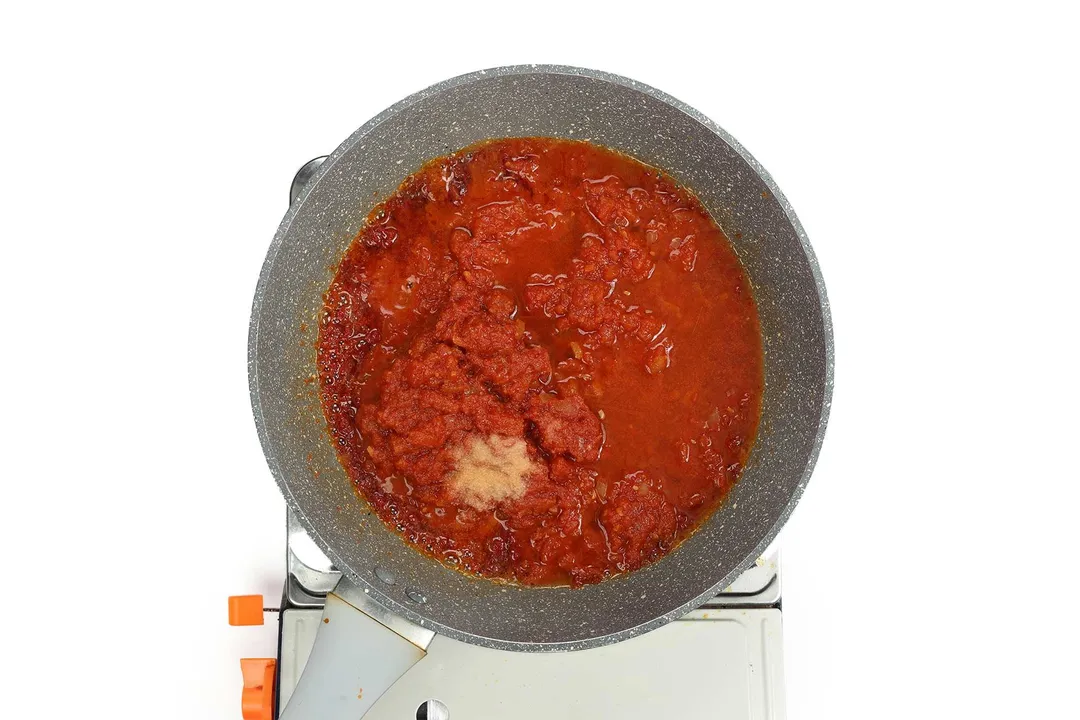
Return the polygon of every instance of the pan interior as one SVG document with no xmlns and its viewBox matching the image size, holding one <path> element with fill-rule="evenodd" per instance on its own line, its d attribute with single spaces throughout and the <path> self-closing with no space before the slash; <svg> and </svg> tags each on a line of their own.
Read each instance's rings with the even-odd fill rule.
<svg viewBox="0 0 1080 720">
<path fill-rule="evenodd" d="M 391 610 L 459 639 L 507 649 L 530 650 L 578 649 L 620 640 L 673 619 L 727 585 L 776 534 L 808 479 L 824 430 L 831 387 L 831 338 L 827 305 L 816 264 L 795 217 L 767 175 L 728 136 L 692 110 L 651 89 L 615 76 L 572 68 L 524 67 L 488 71 L 450 80 L 404 100 L 362 127 L 333 153 L 284 218 L 262 272 L 254 306 L 249 352 L 252 399 L 263 448 L 281 489 L 314 538 L 341 569 Z M 626 576 L 573 591 L 563 588 L 525 588 L 468 578 L 415 551 L 382 524 L 356 492 L 334 454 L 319 403 L 314 360 L 318 313 L 334 268 L 376 202 L 392 193 L 404 177 L 428 160 L 484 139 L 517 136 L 548 136 L 587 140 L 619 150 L 664 170 L 695 193 L 732 240 L 753 284 L 763 333 L 766 381 L 761 424 L 749 466 L 727 501 L 690 538 L 661 561 Z"/>
</svg>

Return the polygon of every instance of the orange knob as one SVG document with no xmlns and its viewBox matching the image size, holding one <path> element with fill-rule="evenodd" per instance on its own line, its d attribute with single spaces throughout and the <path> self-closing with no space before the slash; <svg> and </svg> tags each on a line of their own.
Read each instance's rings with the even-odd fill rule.
<svg viewBox="0 0 1080 720">
<path fill-rule="evenodd" d="M 274 720 L 274 709 L 273 705 L 276 664 L 276 660 L 271 658 L 244 658 L 240 661 L 244 684 L 241 701 L 242 709 L 242 716 L 244 720 Z"/>
<path fill-rule="evenodd" d="M 255 625 L 264 625 L 263 608 L 263 595 L 258 595 L 229 596 L 229 624 L 234 626 Z"/>
</svg>

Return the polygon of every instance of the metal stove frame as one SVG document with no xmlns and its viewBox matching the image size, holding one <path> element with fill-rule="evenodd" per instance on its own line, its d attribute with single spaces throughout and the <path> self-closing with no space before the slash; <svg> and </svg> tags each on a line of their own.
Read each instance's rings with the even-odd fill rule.
<svg viewBox="0 0 1080 720">
<path fill-rule="evenodd" d="M 286 577 L 278 615 L 279 622 L 274 706 L 276 718 L 287 703 L 303 670 L 320 623 L 327 594 L 336 586 L 342 575 L 310 538 L 290 509 L 287 513 Z M 781 603 L 781 571 L 779 545 L 775 540 L 760 558 L 725 590 L 674 622 L 696 622 L 714 620 L 719 613 L 735 610 L 775 611 L 777 636 L 771 647 L 782 648 L 782 641 L 779 636 Z M 774 678 L 762 672 L 759 687 L 754 691 L 762 697 L 768 718 L 778 720 L 785 716 L 781 666 Z M 301 190 L 327 157 L 323 156 L 309 161 L 296 174 L 291 183 L 289 201 L 293 203 Z M 763 664 L 776 661 L 763 649 L 757 661 Z M 430 717 L 439 717 L 437 707 L 429 711 Z"/>
<path fill-rule="evenodd" d="M 310 538 L 290 509 L 287 516 L 286 576 L 279 612 L 277 679 L 275 683 L 275 707 L 277 713 L 286 704 L 302 672 L 321 619 L 326 596 L 342 576 Z M 727 589 L 675 622 L 698 622 L 716 619 L 718 612 L 736 610 L 782 610 L 780 553 L 776 542 Z M 771 717 L 783 717 L 783 704 L 781 699 L 779 712 Z M 776 692 L 777 688 L 763 687 L 762 692 Z M 762 657 L 763 664 L 770 659 Z"/>
</svg>

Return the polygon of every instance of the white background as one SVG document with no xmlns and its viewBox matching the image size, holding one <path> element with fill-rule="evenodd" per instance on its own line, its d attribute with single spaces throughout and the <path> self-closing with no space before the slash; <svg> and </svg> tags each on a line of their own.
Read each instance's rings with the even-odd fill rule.
<svg viewBox="0 0 1080 720">
<path fill-rule="evenodd" d="M 694 105 L 734 135 L 768 168 L 795 207 L 818 253 L 834 311 L 837 366 L 832 420 L 814 479 L 783 536 L 788 704 L 791 718 L 948 717 L 1053 717 L 1076 713 L 1077 412 L 1078 126 L 1078 19 L 1070 3 L 833 5 L 620 3 L 614 13 L 585 2 L 499 3 L 477 11 L 460 2 L 273 6 L 190 3 L 6 4 L 0 21 L 2 403 L 3 557 L 4 717 L 239 718 L 239 656 L 271 653 L 267 631 L 227 627 L 225 599 L 231 593 L 262 592 L 276 604 L 282 578 L 284 507 L 266 468 L 251 419 L 245 367 L 248 314 L 261 260 L 286 206 L 288 182 L 302 162 L 330 151 L 369 117 L 406 95 L 450 76 L 486 67 L 527 62 L 574 63 L 632 76 Z"/>
</svg>

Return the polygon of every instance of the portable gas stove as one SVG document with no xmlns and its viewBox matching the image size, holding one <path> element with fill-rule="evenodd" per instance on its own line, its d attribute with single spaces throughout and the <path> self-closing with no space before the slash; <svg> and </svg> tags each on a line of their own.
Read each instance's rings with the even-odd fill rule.
<svg viewBox="0 0 1080 720">
<path fill-rule="evenodd" d="M 616 644 L 570 653 L 518 653 L 484 648 L 436 635 L 428 647 L 426 656 L 396 682 L 365 715 L 365 720 L 430 720 L 452 718 L 642 718 L 712 718 L 760 720 L 782 720 L 785 716 L 782 634 L 780 554 L 775 542 L 758 561 L 722 593 L 681 619 L 646 634 Z M 278 656 L 276 662 L 246 661 L 244 719 L 273 720 L 286 705 L 305 667 L 323 616 L 323 603 L 341 576 L 289 511 L 287 522 L 286 578 L 278 618 Z"/>
<path fill-rule="evenodd" d="M 366 720 L 432 720 L 490 718 L 705 718 L 781 720 L 786 716 L 783 669 L 780 555 L 776 542 L 725 591 L 680 619 L 658 629 L 612 645 L 573 652 L 527 653 L 496 650 L 453 640 L 394 617 L 393 629 L 404 636 L 424 635 L 427 653 L 385 692 L 364 716 Z M 244 677 L 243 710 L 244 720 L 275 720 L 286 707 L 308 662 L 323 615 L 327 595 L 342 577 L 289 510 L 287 521 L 286 575 L 280 608 L 264 608 L 278 614 L 278 658 L 241 660 Z M 230 598 L 231 624 L 262 624 L 264 611 L 261 595 Z M 293 180 L 291 202 L 325 158 L 316 158 L 303 167 Z"/>
</svg>

